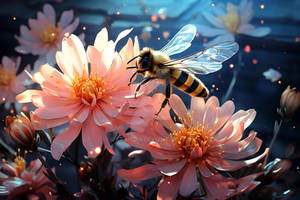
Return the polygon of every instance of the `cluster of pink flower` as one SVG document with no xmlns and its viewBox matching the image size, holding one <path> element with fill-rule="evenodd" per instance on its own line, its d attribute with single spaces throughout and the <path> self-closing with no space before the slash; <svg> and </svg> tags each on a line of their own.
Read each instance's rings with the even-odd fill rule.
<svg viewBox="0 0 300 200">
<path fill-rule="evenodd" d="M 128 180 L 132 183 L 155 178 L 159 178 L 160 182 L 158 186 L 157 199 L 174 199 L 179 195 L 186 197 L 197 195 L 209 199 L 225 199 L 252 190 L 260 183 L 257 178 L 263 174 L 262 170 L 236 178 L 227 174 L 257 163 L 268 154 L 268 148 L 258 156 L 253 157 L 260 149 L 262 142 L 257 136 L 257 132 L 251 130 L 247 137 L 243 137 L 245 129 L 253 122 L 256 114 L 255 110 L 240 110 L 234 113 L 235 107 L 233 101 L 228 101 L 221 105 L 216 97 L 212 96 L 205 102 L 203 98 L 191 97 L 190 112 L 178 95 L 172 94 L 169 103 L 158 116 L 154 115 L 160 108 L 164 95 L 159 94 L 149 95 L 158 86 L 155 81 L 141 89 L 136 97 L 133 95 L 137 84 L 128 85 L 134 72 L 126 69 L 128 60 L 139 54 L 140 48 L 136 37 L 133 42 L 130 38 L 126 44 L 118 53 L 115 49 L 118 41 L 130 34 L 131 29 L 125 30 L 118 35 L 116 41 L 108 40 L 108 33 L 105 27 L 97 35 L 93 45 L 88 46 L 86 51 L 80 38 L 72 34 L 79 22 L 78 18 L 70 25 L 73 18 L 73 11 L 68 11 L 62 14 L 60 21 L 56 26 L 54 9 L 49 5 L 45 5 L 43 14 L 39 12 L 37 20 L 29 19 L 30 31 L 26 26 L 21 26 L 21 37 L 16 37 L 22 46 L 15 48 L 22 53 L 30 53 L 41 56 L 39 62 L 43 63 L 37 71 L 32 76 L 32 81 L 39 85 L 41 89 L 30 89 L 25 91 L 20 81 L 24 80 L 23 72 L 15 79 L 15 69 L 20 65 L 20 58 L 14 63 L 6 57 L 3 58 L 1 70 L 13 70 L 1 74 L 6 75 L 1 80 L 6 87 L 1 89 L 1 97 L 13 102 L 16 94 L 18 103 L 31 103 L 37 108 L 30 113 L 30 121 L 24 114 L 14 117 L 8 117 L 6 121 L 6 130 L 11 139 L 17 144 L 32 151 L 38 151 L 39 140 L 46 138 L 40 135 L 44 130 L 68 124 L 68 127 L 59 134 L 48 137 L 51 153 L 54 159 L 58 160 L 63 157 L 65 152 L 76 139 L 80 138 L 90 160 L 97 159 L 102 156 L 105 151 L 115 154 L 108 134 L 120 133 L 127 144 L 145 151 L 151 152 L 152 160 L 142 166 L 132 169 L 120 169 L 117 174 L 122 178 Z M 29 195 L 38 195 L 43 192 L 49 196 L 55 190 L 45 185 L 54 182 L 58 188 L 62 186 L 55 180 L 50 182 L 42 172 L 40 161 L 33 161 L 27 169 L 25 160 L 19 156 L 13 162 L 3 161 L 0 170 L 0 195 L 8 195 L 12 198 L 21 192 L 35 191 Z M 299 94 L 289 88 L 287 92 L 283 94 L 281 116 L 290 118 L 292 114 L 300 105 L 290 98 L 299 98 Z M 91 172 L 93 168 L 92 164 L 87 172 L 85 167 L 80 167 L 81 174 Z M 170 111 L 174 111 L 176 118 L 171 117 Z M 8 91 L 14 87 L 13 97 Z M 56 62 L 59 69 L 53 67 Z M 49 168 L 47 178 L 51 176 Z M 55 195 L 60 195 L 58 190 Z"/>
</svg>

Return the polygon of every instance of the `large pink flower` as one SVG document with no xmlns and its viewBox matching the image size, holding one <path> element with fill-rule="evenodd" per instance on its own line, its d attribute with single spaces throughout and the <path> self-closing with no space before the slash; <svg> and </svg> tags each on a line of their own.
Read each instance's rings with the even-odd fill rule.
<svg viewBox="0 0 300 200">
<path fill-rule="evenodd" d="M 43 174 L 44 168 L 39 160 L 35 160 L 31 161 L 28 167 L 26 169 L 26 163 L 23 157 L 17 156 L 13 162 L 5 162 L 1 164 L 0 170 L 0 196 L 3 195 L 8 196 L 8 199 L 14 199 L 14 197 L 22 197 L 25 199 L 37 199 L 37 193 L 43 193 L 48 200 L 50 198 L 49 193 L 50 195 L 52 190 L 48 186 L 52 184 L 48 178 Z"/>
<path fill-rule="evenodd" d="M 20 42 L 20 46 L 16 47 L 16 51 L 23 54 L 31 54 L 40 56 L 34 65 L 34 71 L 38 71 L 39 66 L 46 63 L 53 65 L 56 63 L 55 58 L 56 51 L 61 50 L 61 42 L 63 38 L 65 33 L 72 33 L 77 27 L 79 23 L 79 18 L 76 18 L 72 24 L 74 15 L 72 10 L 66 11 L 63 12 L 59 21 L 56 24 L 56 14 L 54 9 L 50 4 L 45 4 L 43 8 L 43 12 L 37 12 L 37 19 L 29 19 L 28 23 L 29 25 L 29 29 L 26 25 L 21 25 L 20 30 L 20 36 L 14 36 Z"/>
<path fill-rule="evenodd" d="M 15 102 L 16 100 L 16 95 L 22 92 L 26 89 L 26 81 L 28 77 L 24 71 L 17 75 L 16 74 L 19 68 L 21 61 L 21 57 L 17 57 L 16 61 L 5 56 L 3 56 L 2 60 L 2 64 L 0 64 L 0 98 L 1 102 Z M 29 70 L 29 66 L 25 66 L 25 70 Z"/>
<path fill-rule="evenodd" d="M 107 131 L 117 130 L 122 133 L 122 125 L 126 125 L 136 130 L 141 131 L 145 125 L 144 119 L 148 114 L 152 116 L 154 112 L 150 103 L 153 98 L 145 96 L 146 90 L 137 98 L 129 98 L 134 92 L 136 85 L 128 86 L 132 71 L 126 69 L 127 61 L 139 52 L 137 38 L 134 46 L 131 38 L 119 53 L 115 52 L 115 47 L 117 42 L 128 34 L 132 30 L 126 30 L 121 33 L 116 40 L 116 42 L 108 41 L 108 33 L 104 27 L 97 35 L 94 46 L 89 46 L 86 53 L 82 44 L 78 37 L 74 35 L 65 38 L 62 43 L 62 51 L 56 54 L 57 63 L 63 73 L 48 65 L 41 66 L 40 71 L 33 76 L 33 80 L 42 86 L 42 90 L 28 90 L 21 94 L 17 97 L 20 102 L 32 102 L 37 108 L 31 116 L 31 119 L 35 129 L 44 129 L 60 125 L 69 122 L 70 126 L 62 133 L 55 138 L 51 146 L 51 151 L 54 158 L 59 159 L 62 154 L 82 131 L 82 142 L 88 152 L 90 157 L 96 157 L 100 152 L 103 142 L 111 153 L 112 151 L 109 142 L 106 136 Z"/>
<path fill-rule="evenodd" d="M 143 149 L 148 150 L 155 159 L 151 163 L 132 170 L 118 170 L 120 176 L 133 182 L 140 181 L 159 176 L 163 176 L 159 186 L 158 199 L 175 199 L 178 193 L 183 196 L 187 196 L 191 194 L 200 187 L 205 187 L 207 191 L 209 199 L 224 199 L 234 195 L 254 188 L 259 183 L 253 180 L 258 176 L 256 174 L 237 179 L 222 176 L 218 171 L 233 171 L 252 164 L 256 162 L 265 156 L 267 151 L 256 157 L 246 160 L 244 159 L 258 152 L 261 145 L 262 141 L 256 137 L 257 133 L 252 130 L 246 138 L 241 140 L 244 131 L 251 123 L 254 120 L 256 112 L 251 109 L 247 111 L 241 110 L 233 114 L 234 110 L 234 105 L 232 101 L 228 101 L 220 107 L 217 97 L 210 97 L 205 104 L 203 98 L 192 97 L 191 104 L 191 113 L 189 113 L 182 101 L 178 96 L 172 95 L 170 99 L 170 105 L 177 115 L 181 123 L 176 123 L 170 118 L 169 109 L 163 109 L 158 118 L 159 122 L 153 121 L 145 131 L 139 133 L 133 132 L 126 135 L 125 141 L 131 145 Z M 166 129 L 170 130 L 171 134 L 166 131 Z M 200 179 L 204 182 L 202 186 Z"/>
</svg>

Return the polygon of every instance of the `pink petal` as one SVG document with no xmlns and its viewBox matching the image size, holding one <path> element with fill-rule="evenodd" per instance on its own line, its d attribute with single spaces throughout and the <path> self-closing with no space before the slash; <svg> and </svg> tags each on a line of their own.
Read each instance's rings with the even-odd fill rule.
<svg viewBox="0 0 300 200">
<path fill-rule="evenodd" d="M 72 34 L 67 38 L 66 37 L 63 39 L 62 46 L 62 51 L 64 55 L 63 59 L 65 59 L 69 61 L 72 65 L 68 67 L 73 67 L 74 71 L 76 74 L 77 75 L 82 75 L 85 77 L 89 76 L 88 75 L 89 69 L 88 71 L 88 66 L 86 54 L 82 43 L 78 37 Z"/>
<path fill-rule="evenodd" d="M 255 163 L 260 160 L 268 154 L 269 149 L 267 148 L 264 153 L 258 156 L 248 160 L 237 161 L 231 160 L 226 160 L 215 158 L 208 158 L 207 160 L 208 164 L 215 168 L 219 170 L 226 171 L 233 171 L 239 169 L 243 167 L 253 165 L 251 164 Z"/>
<path fill-rule="evenodd" d="M 213 129 L 215 125 L 216 119 L 217 113 L 218 115 L 215 103 L 210 103 L 207 107 L 203 117 L 203 124 L 207 130 L 211 130 Z"/>
<path fill-rule="evenodd" d="M 181 157 L 181 155 L 179 151 L 172 151 L 164 149 L 159 143 L 153 141 L 149 143 L 148 146 L 147 150 L 149 151 L 154 158 L 159 159 L 175 159 Z"/>
<path fill-rule="evenodd" d="M 199 34 L 205 37 L 214 37 L 218 35 L 224 34 L 228 31 L 227 30 L 223 28 L 223 29 L 211 27 L 212 26 L 202 25 L 198 24 L 197 26 L 197 30 Z"/>
<path fill-rule="evenodd" d="M 249 35 L 255 37 L 263 37 L 267 35 L 271 32 L 271 29 L 268 27 L 257 27 L 257 28 L 250 30 L 244 34 Z"/>
<path fill-rule="evenodd" d="M 176 174 L 185 166 L 186 160 L 187 159 L 182 159 L 178 161 L 174 160 L 175 161 L 162 160 L 156 160 L 152 162 L 157 166 L 158 171 L 159 169 L 161 173 L 167 176 L 172 176 Z"/>
<path fill-rule="evenodd" d="M 64 151 L 66 150 L 77 137 L 79 134 L 82 127 L 82 124 L 74 124 L 68 128 L 62 133 L 60 135 L 56 136 L 51 145 L 51 153 L 54 159 L 59 160 Z"/>
<path fill-rule="evenodd" d="M 107 44 L 108 40 L 108 33 L 106 28 L 103 28 L 97 35 L 95 40 L 94 45 L 98 50 L 99 52 L 103 51 L 103 50 Z"/>
<path fill-rule="evenodd" d="M 140 52 L 140 48 L 138 40 L 138 38 L 139 37 L 135 36 L 134 41 L 134 56 L 137 56 Z"/>
<path fill-rule="evenodd" d="M 99 52 L 98 49 L 93 46 L 88 46 L 87 51 L 87 53 L 88 59 L 91 65 L 91 74 L 97 74 L 100 78 L 102 75 L 105 76 L 108 70 L 109 69 L 105 67 L 107 66 L 101 65 L 102 60 L 101 62 L 102 56 L 102 52 Z"/>
<path fill-rule="evenodd" d="M 191 126 L 191 121 L 189 117 L 187 109 L 185 105 L 179 96 L 172 94 L 169 101 L 171 107 L 177 115 L 179 118 L 187 120 L 186 121 L 186 125 Z"/>
<path fill-rule="evenodd" d="M 214 103 L 216 107 L 219 107 L 219 101 L 217 97 L 213 96 L 211 96 L 206 102 L 206 106 L 208 106 L 212 103 Z"/>
<path fill-rule="evenodd" d="M 56 17 L 54 9 L 50 4 L 45 4 L 43 8 L 44 13 L 45 15 L 48 19 L 51 24 L 55 25 Z"/>
<path fill-rule="evenodd" d="M 127 36 L 133 29 L 134 28 L 123 30 L 121 33 L 120 32 L 115 42 L 115 45 L 117 45 L 118 41 Z"/>
<path fill-rule="evenodd" d="M 32 101 L 32 96 L 36 95 L 37 96 L 41 95 L 40 96 L 44 93 L 40 90 L 27 90 L 22 93 L 16 96 L 16 100 L 21 103 L 28 103 Z"/>
<path fill-rule="evenodd" d="M 223 128 L 214 136 L 215 140 L 219 141 L 223 141 L 231 135 L 234 129 L 234 125 L 233 127 L 232 122 L 227 122 Z"/>
<path fill-rule="evenodd" d="M 76 18 L 75 19 L 72 24 L 69 25 L 62 30 L 62 36 L 66 33 L 73 33 L 78 26 L 79 25 L 79 21 L 80 21 L 78 17 Z M 80 35 L 79 37 L 81 37 Z"/>
<path fill-rule="evenodd" d="M 94 118 L 91 116 L 89 116 L 82 128 L 82 142 L 84 146 L 87 151 L 90 158 L 96 158 L 99 152 L 95 152 L 96 148 L 102 148 L 103 141 L 103 137 L 106 137 L 106 132 L 104 128 L 102 127 L 97 126 L 95 122 L 94 123 Z"/>
<path fill-rule="evenodd" d="M 86 120 L 90 113 L 90 107 L 86 106 L 83 106 L 72 118 L 72 122 L 77 122 L 82 123 Z"/>
<path fill-rule="evenodd" d="M 112 105 L 108 104 L 104 102 L 100 104 L 100 107 L 103 112 L 109 116 L 114 117 L 116 117 L 119 113 L 118 109 L 116 108 Z"/>
<path fill-rule="evenodd" d="M 66 123 L 71 120 L 69 119 L 71 118 L 67 117 L 51 119 L 44 119 L 40 118 L 33 113 L 31 112 L 30 114 L 31 122 L 34 128 L 34 129 L 39 130 L 47 129 L 61 125 Z"/>
<path fill-rule="evenodd" d="M 184 175 L 183 175 L 180 186 L 179 191 L 179 193 L 183 196 L 187 196 L 189 195 L 196 190 L 199 185 L 198 180 L 197 182 L 196 168 L 194 164 L 188 164 L 188 165 L 185 169 Z"/>
<path fill-rule="evenodd" d="M 159 186 L 157 196 L 157 200 L 172 200 L 176 199 L 177 195 L 180 185 L 182 177 L 182 175 L 175 175 L 173 176 L 167 177 L 163 177 L 162 181 Z"/>
<path fill-rule="evenodd" d="M 215 173 L 210 170 L 206 164 L 207 163 L 200 162 L 198 168 L 199 166 L 199 170 L 202 176 L 207 177 L 209 177 L 215 175 Z"/>
<path fill-rule="evenodd" d="M 201 158 L 203 154 L 202 149 L 198 146 L 196 146 L 192 151 L 190 155 L 191 158 L 193 159 L 197 158 Z"/>
<path fill-rule="evenodd" d="M 193 97 L 191 99 L 191 112 L 193 120 L 192 123 L 193 123 L 192 126 L 195 127 L 197 126 L 197 123 L 203 124 L 203 119 L 205 108 L 205 103 L 203 98 Z"/>
<path fill-rule="evenodd" d="M 161 176 L 161 174 L 154 164 L 147 164 L 140 167 L 134 169 L 128 170 L 124 169 L 118 170 L 118 174 L 121 178 L 131 181 L 129 182 L 134 182 L 146 180 L 159 176 Z"/>
<path fill-rule="evenodd" d="M 239 159 L 243 158 L 248 157 L 256 153 L 260 149 L 262 142 L 260 139 L 256 138 L 257 133 L 253 131 L 251 132 L 250 132 L 249 136 L 243 140 L 237 143 L 233 143 L 225 144 L 221 147 L 224 151 L 223 158 L 228 159 Z"/>
<path fill-rule="evenodd" d="M 64 11 L 61 16 L 59 23 L 59 25 L 61 29 L 65 29 L 71 22 L 72 21 L 74 16 L 73 11 L 74 10 L 67 10 L 69 11 Z"/>
<path fill-rule="evenodd" d="M 234 111 L 235 107 L 233 102 L 231 101 L 227 101 L 221 106 L 220 110 L 217 115 L 217 122 L 215 126 L 211 135 L 214 135 L 220 128 L 224 126 L 225 122 L 231 117 Z"/>
<path fill-rule="evenodd" d="M 93 111 L 93 117 L 95 121 L 95 123 L 99 126 L 104 126 L 111 125 L 111 122 L 110 121 L 103 112 L 98 106 L 96 106 Z"/>
<path fill-rule="evenodd" d="M 58 51 L 56 54 L 56 60 L 59 67 L 65 75 L 66 75 L 72 80 L 74 79 L 75 73 L 74 73 L 75 71 L 72 66 L 72 65 L 69 61 L 64 58 L 64 54 L 62 52 Z"/>
<path fill-rule="evenodd" d="M 223 24 L 219 22 L 218 18 L 212 15 L 212 14 L 208 12 L 204 12 L 202 13 L 203 15 L 206 19 L 207 20 L 214 26 L 218 28 L 224 28 L 224 25 Z"/>
</svg>

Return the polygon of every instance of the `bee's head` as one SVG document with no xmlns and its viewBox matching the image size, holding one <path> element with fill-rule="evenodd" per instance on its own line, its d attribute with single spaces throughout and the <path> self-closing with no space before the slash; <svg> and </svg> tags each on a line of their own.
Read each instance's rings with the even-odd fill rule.
<svg viewBox="0 0 300 200">
<path fill-rule="evenodd" d="M 144 48 L 141 52 L 141 53 L 137 60 L 137 65 L 140 70 L 146 70 L 151 68 L 153 64 L 153 57 L 151 53 L 151 50 L 148 48 Z"/>
</svg>

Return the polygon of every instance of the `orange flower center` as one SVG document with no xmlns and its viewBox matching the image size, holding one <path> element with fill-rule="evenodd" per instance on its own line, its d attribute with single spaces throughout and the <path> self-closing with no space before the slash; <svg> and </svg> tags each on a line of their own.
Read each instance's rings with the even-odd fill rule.
<svg viewBox="0 0 300 200">
<path fill-rule="evenodd" d="M 94 98 L 98 98 L 102 96 L 104 96 L 107 91 L 104 87 L 108 84 L 103 80 L 103 75 L 102 77 L 92 76 L 92 74 L 89 78 L 81 77 L 76 77 L 73 81 L 72 86 L 74 90 L 74 95 L 77 97 L 85 99 L 87 102 L 92 103 L 92 102 Z"/>
<path fill-rule="evenodd" d="M 240 19 L 237 11 L 237 7 L 232 5 L 228 5 L 227 8 L 227 14 L 219 18 L 219 21 L 224 24 L 228 31 L 234 34 L 236 34 L 238 29 L 240 25 Z"/>
<path fill-rule="evenodd" d="M 5 68 L 0 65 L 0 87 L 9 87 L 12 81 L 13 80 L 14 80 L 16 76 L 14 72 L 10 70 Z"/>
<path fill-rule="evenodd" d="M 174 131 L 172 135 L 176 137 L 174 139 L 173 141 L 177 143 L 182 151 L 189 155 L 194 148 L 197 147 L 203 148 L 204 147 L 209 144 L 208 143 L 209 138 L 207 135 L 204 131 L 204 126 L 200 125 L 201 126 L 197 128 L 191 127 L 193 128 L 184 128 L 178 132 Z"/>
<path fill-rule="evenodd" d="M 209 134 L 213 131 L 210 129 L 205 128 L 202 124 L 201 124 L 197 122 L 197 126 L 195 127 L 185 127 L 187 120 L 179 117 L 180 122 L 183 126 L 180 131 L 174 131 L 171 135 L 173 138 L 173 142 L 177 143 L 179 147 L 179 151 L 183 152 L 182 158 L 188 158 L 189 162 L 190 160 L 189 158 L 193 150 L 197 147 L 201 148 L 203 155 L 206 151 L 206 150 L 210 145 L 213 142 L 214 138 Z M 193 119 L 191 115 L 189 114 L 188 113 L 187 117 L 192 124 Z"/>
<path fill-rule="evenodd" d="M 25 159 L 20 156 L 17 156 L 14 160 L 15 166 L 16 172 L 17 170 L 18 175 L 21 175 L 23 171 L 24 173 L 25 169 L 26 163 Z"/>
<path fill-rule="evenodd" d="M 50 25 L 46 28 L 42 30 L 40 34 L 40 38 L 42 41 L 51 45 L 55 45 L 58 41 L 59 40 L 61 31 L 60 28 L 56 28 L 55 26 L 51 24 L 52 25 Z"/>
</svg>

